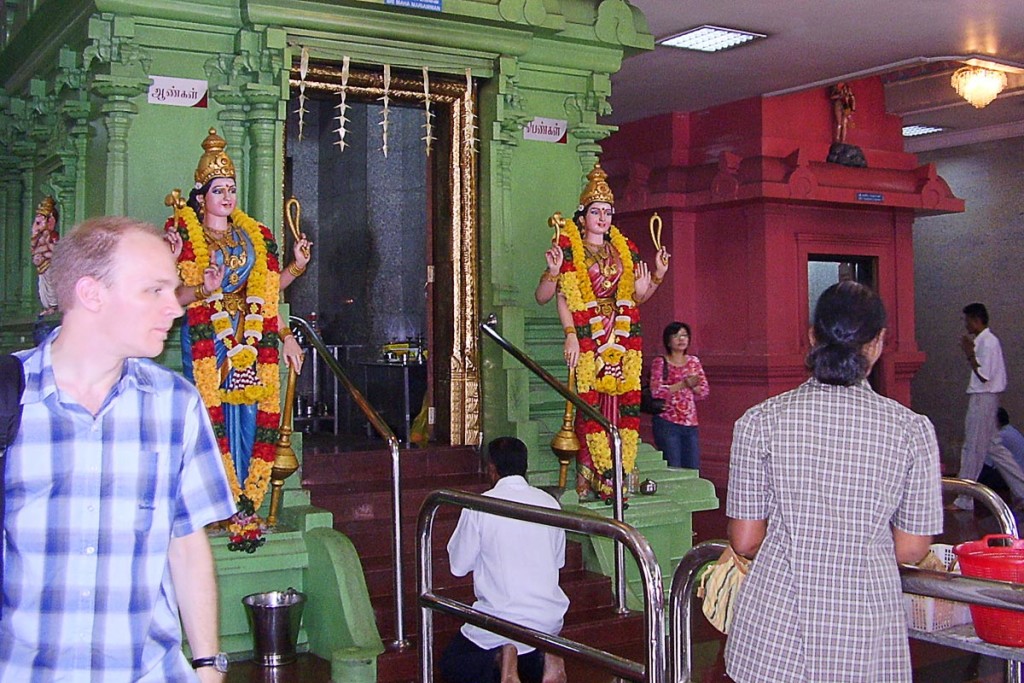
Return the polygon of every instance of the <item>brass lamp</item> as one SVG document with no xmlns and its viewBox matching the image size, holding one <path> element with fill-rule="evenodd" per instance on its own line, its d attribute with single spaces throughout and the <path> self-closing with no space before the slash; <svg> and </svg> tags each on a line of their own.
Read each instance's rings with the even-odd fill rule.
<svg viewBox="0 0 1024 683">
<path fill-rule="evenodd" d="M 268 526 L 272 527 L 276 526 L 284 481 L 298 469 L 299 465 L 296 455 L 291 445 L 290 437 L 293 432 L 293 404 L 297 374 L 294 368 L 289 368 L 289 372 L 283 406 L 281 424 L 279 430 L 279 438 L 276 444 L 276 453 L 271 472 L 271 481 L 272 491 L 270 509 L 267 519 Z"/>
</svg>

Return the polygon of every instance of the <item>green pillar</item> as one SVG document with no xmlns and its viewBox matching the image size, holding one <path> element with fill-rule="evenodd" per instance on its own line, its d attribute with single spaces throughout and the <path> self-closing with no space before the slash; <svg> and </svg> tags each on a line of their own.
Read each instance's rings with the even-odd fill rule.
<svg viewBox="0 0 1024 683">
<path fill-rule="evenodd" d="M 280 222 L 275 218 L 281 214 L 275 207 L 275 199 L 280 193 L 280 185 L 276 183 L 275 162 L 278 150 L 276 133 L 279 123 L 277 114 L 280 98 L 276 91 L 255 94 L 250 97 L 251 106 L 248 116 L 250 140 L 249 198 L 250 214 L 270 227 L 280 237 L 280 233 L 274 227 Z"/>
<path fill-rule="evenodd" d="M 107 130 L 106 184 L 104 206 L 105 213 L 112 215 L 124 215 L 126 208 L 128 173 L 128 136 L 132 120 L 138 113 L 138 108 L 117 84 L 106 82 L 94 86 L 95 92 L 109 99 L 101 106 L 103 122 Z"/>
<path fill-rule="evenodd" d="M 28 242 L 21 224 L 23 194 L 21 174 L 18 169 L 16 157 L 8 157 L 5 161 L 0 177 L 4 190 L 0 195 L 0 215 L 8 227 L 5 231 L 3 264 L 4 268 L 4 303 L 19 310 L 24 307 L 21 282 L 26 265 L 23 253 L 25 246 Z"/>
<path fill-rule="evenodd" d="M 36 286 L 36 272 L 31 263 L 31 234 L 30 227 L 34 217 L 35 206 L 32 195 L 35 164 L 34 146 L 29 142 L 15 144 L 15 153 L 18 158 L 18 167 L 20 178 L 20 201 L 18 205 L 20 213 L 12 224 L 19 232 L 17 259 L 17 264 L 21 264 L 20 275 L 16 290 L 18 306 L 24 313 L 34 309 Z"/>
</svg>

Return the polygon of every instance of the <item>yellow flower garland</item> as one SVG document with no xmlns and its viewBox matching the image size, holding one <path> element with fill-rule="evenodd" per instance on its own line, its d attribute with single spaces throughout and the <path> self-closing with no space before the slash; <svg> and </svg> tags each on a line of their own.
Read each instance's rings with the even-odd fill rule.
<svg viewBox="0 0 1024 683">
<path fill-rule="evenodd" d="M 246 285 L 246 313 L 243 324 L 245 342 L 229 347 L 228 359 L 237 371 L 256 366 L 258 355 L 254 345 L 262 335 L 262 322 L 265 317 L 275 317 L 278 311 L 279 289 L 279 275 L 267 268 L 266 244 L 258 222 L 236 207 L 230 217 L 232 222 L 247 234 L 255 252 L 254 264 Z M 266 383 L 233 390 L 220 389 L 219 371 L 215 362 L 203 364 L 203 373 L 197 366 L 194 371 L 197 387 L 209 407 L 216 407 L 222 403 L 241 404 L 255 403 L 265 398 L 270 391 Z M 193 287 L 203 283 L 203 272 L 210 267 L 210 257 L 203 228 L 191 207 L 185 207 L 181 212 L 195 256 L 194 260 L 181 263 L 180 271 L 184 284 Z M 222 339 L 232 333 L 230 317 L 222 308 L 223 294 L 215 293 L 205 301 L 197 301 L 189 305 L 198 305 L 213 301 L 217 310 L 211 317 L 215 335 Z"/>
<path fill-rule="evenodd" d="M 574 223 L 568 222 L 561 232 L 568 240 L 572 251 L 574 270 L 563 272 L 559 278 L 559 285 L 570 311 L 575 313 L 590 310 L 594 314 L 590 316 L 591 337 L 596 341 L 604 332 L 603 325 L 596 314 L 597 302 L 589 276 L 585 270 L 585 250 L 580 232 Z M 581 394 L 594 390 L 609 395 L 621 395 L 630 391 L 639 391 L 642 362 L 642 353 L 630 348 L 622 357 L 623 379 L 608 376 L 597 379 L 597 355 L 592 351 L 582 352 L 576 366 L 577 392 Z M 635 277 L 632 257 L 627 240 L 617 227 L 611 226 L 610 241 L 620 258 L 623 268 L 616 291 L 617 305 L 634 306 Z M 596 472 L 602 474 L 612 468 L 611 451 L 607 434 L 603 432 L 586 433 L 585 437 Z M 636 429 L 620 428 L 623 448 L 623 467 L 626 472 L 633 470 L 639 439 Z M 617 315 L 613 321 L 614 331 L 604 349 L 615 344 L 615 337 L 630 336 L 630 322 Z"/>
<path fill-rule="evenodd" d="M 560 274 L 561 290 L 565 296 L 568 307 L 573 312 L 593 309 L 595 314 L 591 316 L 591 336 L 595 341 L 603 335 L 604 329 L 596 310 L 596 297 L 588 274 L 583 270 L 585 261 L 585 249 L 579 231 L 575 229 L 563 229 L 562 233 L 568 238 L 573 252 L 573 262 L 579 269 Z M 612 377 L 596 378 L 597 366 L 595 353 L 589 351 L 580 354 L 576 372 L 577 389 L 581 394 L 593 388 L 608 395 L 620 395 L 629 391 L 639 391 L 642 355 L 634 350 L 627 350 L 623 358 L 623 379 Z M 635 283 L 632 257 L 626 237 L 613 225 L 610 232 L 611 244 L 618 254 L 623 266 L 616 292 L 617 303 L 632 306 Z M 615 337 L 630 337 L 630 321 L 625 316 L 615 316 L 614 321 L 614 334 L 600 351 L 615 342 Z"/>
<path fill-rule="evenodd" d="M 247 234 L 255 252 L 254 265 L 246 284 L 246 314 L 242 325 L 247 344 L 238 344 L 229 350 L 230 362 L 237 370 L 255 366 L 260 384 L 230 391 L 220 388 L 220 373 L 215 357 L 193 359 L 193 373 L 197 389 L 208 408 L 216 408 L 224 403 L 239 404 L 258 403 L 258 410 L 278 415 L 280 408 L 278 364 L 258 363 L 258 354 L 253 344 L 262 337 L 263 319 L 277 317 L 280 291 L 279 274 L 269 270 L 265 240 L 258 222 L 236 207 L 230 217 L 232 222 Z M 244 493 L 258 511 L 269 487 L 273 463 L 254 457 L 250 459 L 249 470 L 243 490 L 238 479 L 230 450 L 221 454 L 232 492 L 236 500 Z M 181 212 L 195 256 L 195 260 L 179 263 L 179 272 L 185 285 L 195 287 L 203 282 L 203 273 L 210 265 L 210 256 L 202 226 L 193 210 L 187 206 Z M 210 316 L 215 335 L 221 336 L 226 328 L 230 332 L 230 317 L 222 309 Z M 203 305 L 212 300 L 222 301 L 222 294 L 214 294 L 205 301 L 197 301 L 189 305 Z"/>
</svg>

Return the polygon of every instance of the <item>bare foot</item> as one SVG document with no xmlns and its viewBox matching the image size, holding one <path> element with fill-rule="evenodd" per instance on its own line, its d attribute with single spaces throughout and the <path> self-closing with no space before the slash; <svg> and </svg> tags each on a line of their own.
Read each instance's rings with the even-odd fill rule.
<svg viewBox="0 0 1024 683">
<path fill-rule="evenodd" d="M 564 661 L 561 657 L 546 652 L 544 659 L 544 666 L 542 683 L 566 683 L 567 679 L 565 670 Z"/>
<path fill-rule="evenodd" d="M 518 675 L 518 655 L 516 647 L 511 644 L 507 644 L 502 647 L 499 657 L 501 672 L 501 683 L 520 683 L 520 679 Z"/>
</svg>

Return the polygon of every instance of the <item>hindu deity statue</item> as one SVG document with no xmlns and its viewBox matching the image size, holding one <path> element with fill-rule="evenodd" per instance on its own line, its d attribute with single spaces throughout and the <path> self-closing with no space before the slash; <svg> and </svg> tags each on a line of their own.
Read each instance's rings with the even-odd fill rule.
<svg viewBox="0 0 1024 683">
<path fill-rule="evenodd" d="M 178 301 L 187 308 L 181 332 L 184 374 L 196 384 L 211 417 L 233 491 L 242 510 L 259 510 L 268 487 L 278 433 L 281 401 L 279 370 L 280 358 L 297 371 L 301 368 L 302 350 L 278 314 L 279 294 L 303 274 L 311 257 L 311 243 L 304 234 L 294 243 L 292 263 L 282 271 L 278 246 L 270 229 L 238 208 L 235 166 L 225 151 L 227 142 L 211 128 L 202 145 L 204 151 L 194 174 L 195 183 L 187 201 L 177 203 L 176 217 L 167 221 L 166 234 L 177 259 L 182 284 L 177 289 Z"/>
<path fill-rule="evenodd" d="M 633 470 L 639 439 L 639 410 L 642 363 L 642 341 L 638 306 L 651 298 L 667 273 L 670 255 L 663 247 L 658 250 L 653 273 L 641 259 L 635 244 L 613 225 L 614 197 L 599 162 L 589 174 L 572 221 L 563 222 L 551 248 L 545 254 L 546 266 L 534 295 L 541 305 L 557 296 L 558 313 L 565 333 L 564 356 L 567 366 L 575 368 L 577 394 L 619 428 L 623 447 L 623 467 L 626 473 Z M 607 434 L 599 424 L 577 412 L 575 427 L 581 448 L 577 459 L 577 491 L 582 501 L 597 496 L 610 503 L 613 475 L 611 450 Z"/>
</svg>

